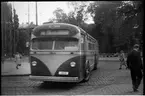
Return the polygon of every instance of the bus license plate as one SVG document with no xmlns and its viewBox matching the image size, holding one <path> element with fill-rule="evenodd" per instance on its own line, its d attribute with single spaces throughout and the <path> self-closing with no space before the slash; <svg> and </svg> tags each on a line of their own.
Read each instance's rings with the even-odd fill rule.
<svg viewBox="0 0 145 96">
<path fill-rule="evenodd" d="M 59 75 L 68 75 L 68 72 L 60 71 L 59 70 Z"/>
</svg>

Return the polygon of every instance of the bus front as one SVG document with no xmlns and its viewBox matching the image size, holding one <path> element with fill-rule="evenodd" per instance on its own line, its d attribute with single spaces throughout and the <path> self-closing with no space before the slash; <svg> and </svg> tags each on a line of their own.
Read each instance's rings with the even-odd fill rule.
<svg viewBox="0 0 145 96">
<path fill-rule="evenodd" d="M 32 34 L 31 40 L 30 55 L 31 74 L 30 76 L 29 76 L 31 80 L 47 81 L 66 82 L 79 82 L 80 80 L 80 69 L 81 65 L 82 61 L 80 60 L 79 43 L 79 33 L 77 29 L 69 26 L 51 24 L 49 25 L 43 25 L 36 28 L 34 30 Z"/>
</svg>

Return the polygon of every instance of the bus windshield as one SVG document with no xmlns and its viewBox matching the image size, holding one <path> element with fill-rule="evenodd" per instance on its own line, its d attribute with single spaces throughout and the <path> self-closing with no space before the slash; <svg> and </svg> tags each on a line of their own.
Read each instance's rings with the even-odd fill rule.
<svg viewBox="0 0 145 96">
<path fill-rule="evenodd" d="M 32 41 L 32 49 L 37 50 L 60 50 L 73 51 L 78 50 L 78 39 L 74 38 L 34 38 Z"/>
</svg>

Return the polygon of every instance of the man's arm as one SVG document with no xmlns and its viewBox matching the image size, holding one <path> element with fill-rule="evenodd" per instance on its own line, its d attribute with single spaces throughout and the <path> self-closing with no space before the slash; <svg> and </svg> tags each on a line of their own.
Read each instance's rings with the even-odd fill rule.
<svg viewBox="0 0 145 96">
<path fill-rule="evenodd" d="M 130 70 L 130 54 L 128 54 L 127 57 L 127 66 Z"/>
<path fill-rule="evenodd" d="M 139 54 L 138 58 L 139 56 L 139 61 L 141 69 L 143 70 L 143 63 L 141 57 L 142 59 L 140 52 Z"/>
</svg>

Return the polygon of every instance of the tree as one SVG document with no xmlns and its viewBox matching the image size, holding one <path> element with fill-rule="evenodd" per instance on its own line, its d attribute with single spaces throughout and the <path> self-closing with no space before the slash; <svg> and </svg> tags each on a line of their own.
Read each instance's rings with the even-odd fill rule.
<svg viewBox="0 0 145 96">
<path fill-rule="evenodd" d="M 98 1 L 94 2 L 90 3 L 90 4 L 87 9 L 87 12 L 90 13 L 95 23 L 96 27 L 99 30 L 95 31 L 98 32 L 95 34 L 100 34 L 95 38 L 98 38 L 99 39 L 100 49 L 101 52 L 111 52 L 113 48 L 113 38 L 114 34 L 113 31 L 113 27 L 112 29 L 115 20 L 116 18 L 116 12 L 117 6 L 118 8 L 121 4 L 121 3 L 119 0 L 118 2 L 116 1 L 117 2 L 111 1 Z"/>
<path fill-rule="evenodd" d="M 130 49 L 131 46 L 133 46 L 133 44 L 137 43 L 141 43 L 142 37 L 141 39 L 142 35 L 141 37 L 143 26 L 143 11 L 144 13 L 142 6 L 142 2 L 138 1 L 127 1 L 129 2 L 124 2 L 117 10 L 118 16 L 120 16 L 120 20 L 122 17 L 122 21 L 121 19 L 122 23 L 120 25 L 119 31 L 120 30 L 119 34 L 116 36 L 120 36 L 120 40 L 119 38 L 118 41 L 121 42 L 117 44 L 123 43 L 122 44 L 123 46 L 127 46 L 128 48 L 126 49 Z M 113 40 L 116 41 L 117 41 L 117 40 Z M 141 42 L 138 42 L 139 41 Z"/>
<path fill-rule="evenodd" d="M 64 12 L 61 8 L 57 8 L 53 13 L 55 17 L 56 18 L 53 18 L 49 19 L 49 22 L 57 22 L 68 23 L 76 25 L 82 27 L 84 23 L 85 20 L 87 20 L 87 16 L 85 12 L 86 4 L 84 3 L 80 3 L 80 6 L 77 1 L 77 3 L 75 2 L 71 2 L 70 1 L 69 6 L 73 7 L 74 10 L 68 13 L 69 14 L 64 13 Z"/>
<path fill-rule="evenodd" d="M 17 10 L 13 9 L 13 15 L 14 13 L 13 20 L 12 26 L 13 26 L 12 32 L 13 36 L 12 34 L 13 38 L 13 43 L 14 41 L 13 49 L 13 53 L 11 54 L 16 54 L 14 53 L 18 50 L 16 50 L 18 46 L 17 47 L 19 40 L 19 31 L 18 33 L 19 21 L 17 13 L 16 15 L 16 11 Z"/>
<path fill-rule="evenodd" d="M 11 4 L 10 4 L 6 2 L 1 2 L 1 15 L 2 13 L 1 18 L 1 24 L 2 32 L 1 30 L 2 34 L 2 57 L 4 54 L 8 54 L 12 53 L 12 49 L 11 45 L 13 44 L 12 41 L 12 36 L 11 38 L 12 31 L 11 33 L 12 25 L 12 8 Z"/>
<path fill-rule="evenodd" d="M 29 47 L 26 47 L 26 42 L 29 42 L 30 41 L 31 33 L 33 28 L 37 26 L 32 22 L 29 24 L 25 24 L 28 26 L 23 26 L 19 27 L 18 32 L 19 33 L 18 44 L 20 46 L 17 46 L 17 51 L 23 54 L 28 55 L 29 49 Z M 23 25 L 24 25 L 24 24 L 23 23 Z"/>
<path fill-rule="evenodd" d="M 143 7 L 142 2 L 138 1 L 95 1 L 97 2 L 92 2 L 88 7 L 88 8 L 87 12 L 90 13 L 94 20 L 95 24 L 98 29 L 99 33 L 102 33 L 98 36 L 100 39 L 99 41 L 101 52 L 113 52 L 111 49 L 115 50 L 117 48 L 128 49 L 126 46 L 128 45 L 128 47 L 131 46 L 139 41 L 141 42 L 140 38 L 138 37 L 141 37 L 143 26 L 143 24 L 141 20 L 143 20 Z M 138 27 L 133 27 L 136 26 Z"/>
<path fill-rule="evenodd" d="M 67 16 L 65 12 L 64 14 L 64 12 L 61 8 L 57 8 L 53 13 L 55 16 L 55 21 L 58 22 L 64 22 L 62 23 L 67 22 Z"/>
<path fill-rule="evenodd" d="M 12 10 L 12 5 L 10 3 L 6 2 L 1 2 L 1 15 L 2 13 L 1 18 L 1 22 L 2 32 L 1 30 L 2 34 L 2 55 L 6 54 L 10 56 L 12 56 L 12 55 L 15 51 L 15 45 L 16 47 L 15 43 L 16 45 L 15 41 L 18 39 L 16 39 L 17 35 L 17 31 L 19 24 L 18 15 L 14 12 L 16 12 L 14 8 L 14 10 Z M 12 12 L 14 15 L 15 16 L 12 16 Z"/>
<path fill-rule="evenodd" d="M 19 38 L 18 45 L 20 46 L 17 46 L 17 51 L 24 54 L 25 53 L 27 53 L 25 51 L 27 50 L 26 46 L 26 42 L 28 42 L 30 38 L 30 35 L 28 31 L 30 29 L 26 28 L 23 28 L 19 29 L 19 36 L 18 40 Z"/>
<path fill-rule="evenodd" d="M 75 25 L 82 27 L 82 26 L 87 19 L 88 19 L 88 15 L 86 11 L 88 2 L 70 2 L 69 5 L 71 8 L 72 6 L 74 10 L 69 14 L 74 14 L 72 15 L 70 16 L 72 17 L 73 16 L 74 19 L 75 17 L 76 23 Z"/>
</svg>

